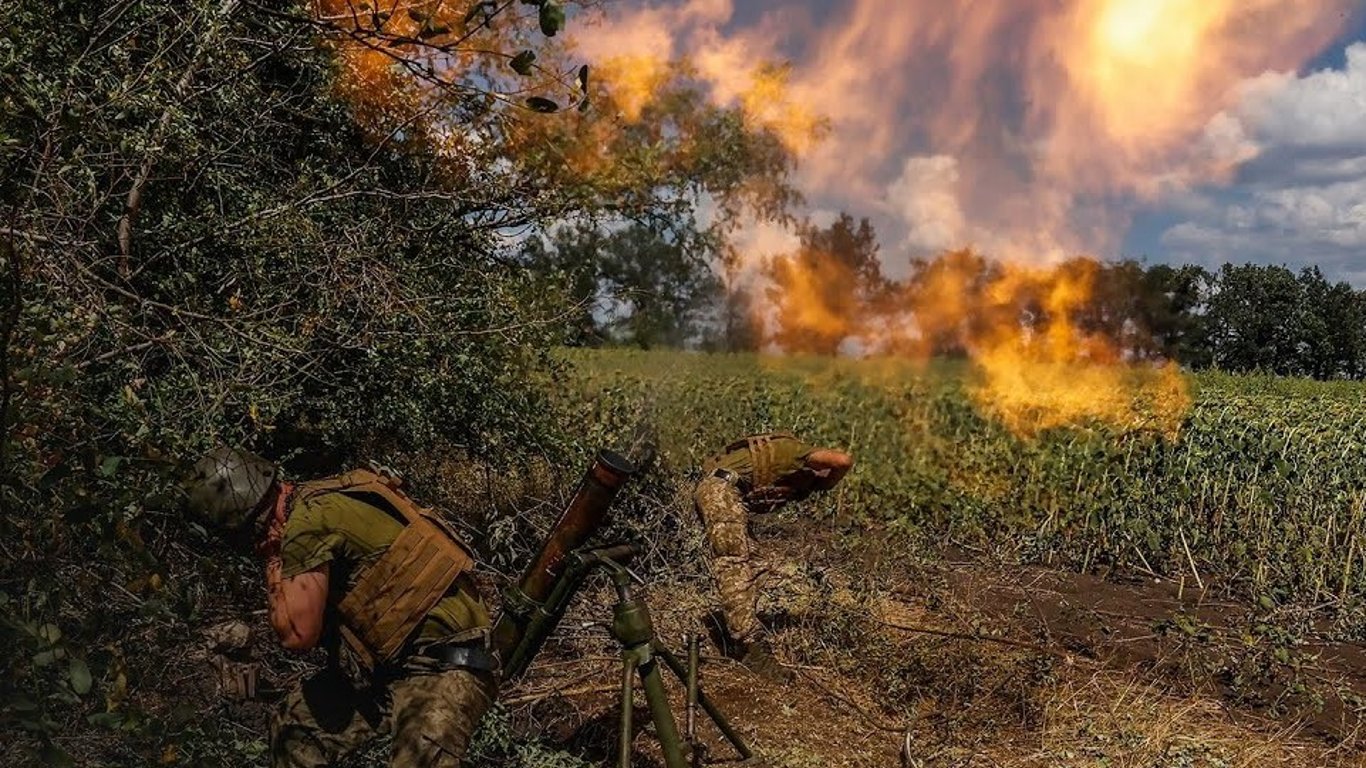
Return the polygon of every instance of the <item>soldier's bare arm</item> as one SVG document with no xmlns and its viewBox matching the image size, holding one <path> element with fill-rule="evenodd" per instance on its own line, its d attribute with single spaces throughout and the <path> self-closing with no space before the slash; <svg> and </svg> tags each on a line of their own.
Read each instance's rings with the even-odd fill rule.
<svg viewBox="0 0 1366 768">
<path fill-rule="evenodd" d="M 853 459 L 848 453 L 831 449 L 817 449 L 809 454 L 805 460 L 806 467 L 815 475 L 814 489 L 824 491 L 832 488 L 849 472 L 853 465 Z"/>
<path fill-rule="evenodd" d="M 313 570 L 288 578 L 282 577 L 282 565 L 279 557 L 272 557 L 267 560 L 266 573 L 269 619 L 284 648 L 296 651 L 306 651 L 317 645 L 323 630 L 329 578 L 329 565 L 325 564 Z"/>
</svg>

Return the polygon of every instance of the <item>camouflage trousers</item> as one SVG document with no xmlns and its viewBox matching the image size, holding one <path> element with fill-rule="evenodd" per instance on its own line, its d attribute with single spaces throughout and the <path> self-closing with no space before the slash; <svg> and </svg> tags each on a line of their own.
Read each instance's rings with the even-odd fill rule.
<svg viewBox="0 0 1366 768">
<path fill-rule="evenodd" d="M 393 736 L 390 764 L 396 768 L 459 768 L 478 722 L 492 703 L 497 689 L 491 675 L 460 669 L 444 669 L 423 657 L 407 661 L 400 672 L 365 688 L 355 688 L 344 673 L 332 666 L 305 681 L 287 696 L 272 722 L 271 749 L 273 768 L 311 768 L 330 765 L 367 744 L 378 733 Z"/>
<path fill-rule="evenodd" d="M 748 533 L 749 513 L 740 493 L 734 485 L 715 477 L 705 477 L 695 489 L 694 499 L 712 554 L 710 569 L 720 598 L 721 608 L 728 632 L 734 640 L 744 643 L 756 639 L 761 630 L 756 611 L 758 594 L 752 559 L 752 542 Z"/>
</svg>

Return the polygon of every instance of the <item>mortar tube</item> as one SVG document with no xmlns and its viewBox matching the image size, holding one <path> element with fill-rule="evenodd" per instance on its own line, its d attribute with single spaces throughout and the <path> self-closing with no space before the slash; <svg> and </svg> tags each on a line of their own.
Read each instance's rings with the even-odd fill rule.
<svg viewBox="0 0 1366 768">
<path fill-rule="evenodd" d="M 503 661 L 502 672 L 504 680 L 512 680 L 523 674 L 551 634 L 558 626 L 570 602 L 577 593 L 588 574 L 588 564 L 577 559 L 561 576 L 545 602 L 537 606 L 524 620 L 521 637 L 517 645 L 507 653 Z"/>
<path fill-rule="evenodd" d="M 526 628 L 533 607 L 544 602 L 564 568 L 566 555 L 581 546 L 605 525 L 611 504 L 624 482 L 636 471 L 627 459 L 612 451 L 599 450 L 593 463 L 585 473 L 570 501 L 514 589 L 510 590 L 502 613 L 492 632 L 491 643 L 499 658 L 503 659 L 518 645 Z"/>
<path fill-rule="evenodd" d="M 625 564 L 642 552 L 639 544 L 622 544 L 608 547 L 571 553 L 568 564 L 544 602 L 536 606 L 525 618 L 521 640 L 503 659 L 502 674 L 504 680 L 512 680 L 523 674 L 549 637 L 558 626 L 566 610 L 593 568 Z"/>
</svg>

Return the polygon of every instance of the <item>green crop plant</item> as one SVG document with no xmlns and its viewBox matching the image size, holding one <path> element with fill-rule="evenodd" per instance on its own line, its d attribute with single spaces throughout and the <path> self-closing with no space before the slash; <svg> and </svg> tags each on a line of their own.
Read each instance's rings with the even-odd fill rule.
<svg viewBox="0 0 1366 768">
<path fill-rule="evenodd" d="M 1366 559 L 1366 391 L 1361 385 L 1205 374 L 1189 377 L 1193 402 L 1174 437 L 1152 429 L 1122 429 L 1098 421 L 1050 429 L 1028 437 L 1016 435 L 978 408 L 971 396 L 972 374 L 966 364 L 699 354 L 673 351 L 566 351 L 576 375 L 558 404 L 570 418 L 608 434 L 641 408 L 648 408 L 659 432 L 664 465 L 680 483 L 716 448 L 738 435 L 769 428 L 791 429 L 814 441 L 851 448 L 858 464 L 840 491 L 815 503 L 853 524 L 916 532 L 921 542 L 956 542 L 1029 561 L 1044 561 L 1084 569 L 1126 567 L 1237 592 L 1271 605 L 1317 606 L 1337 615 L 1348 634 L 1360 634 Z"/>
</svg>

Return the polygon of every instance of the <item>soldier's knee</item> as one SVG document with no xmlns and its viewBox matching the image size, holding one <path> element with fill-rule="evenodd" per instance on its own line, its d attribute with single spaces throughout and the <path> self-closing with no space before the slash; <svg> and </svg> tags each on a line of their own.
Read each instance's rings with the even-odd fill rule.
<svg viewBox="0 0 1366 768">
<path fill-rule="evenodd" d="M 270 721 L 270 744 L 271 764 L 273 768 L 310 768 L 327 764 L 329 755 L 320 738 L 321 733 L 328 730 L 339 730 L 344 726 L 327 717 L 319 717 L 320 713 L 315 705 L 317 681 L 316 676 L 289 693 L 272 714 Z M 333 703 L 340 701 L 342 697 L 333 697 Z"/>
<path fill-rule="evenodd" d="M 396 765 L 415 766 L 422 768 L 455 768 L 460 765 L 479 721 L 492 703 L 494 692 L 492 682 L 468 672 L 460 671 L 425 677 L 406 691 L 404 705 L 396 715 L 394 752 Z"/>
<path fill-rule="evenodd" d="M 749 554 L 749 545 L 747 529 L 741 524 L 737 523 L 713 524 L 708 530 L 708 537 L 715 555 L 719 558 L 747 558 Z"/>
<path fill-rule="evenodd" d="M 692 498 L 695 506 L 700 514 L 704 514 L 708 496 L 704 488 L 704 481 L 693 488 Z"/>
</svg>

